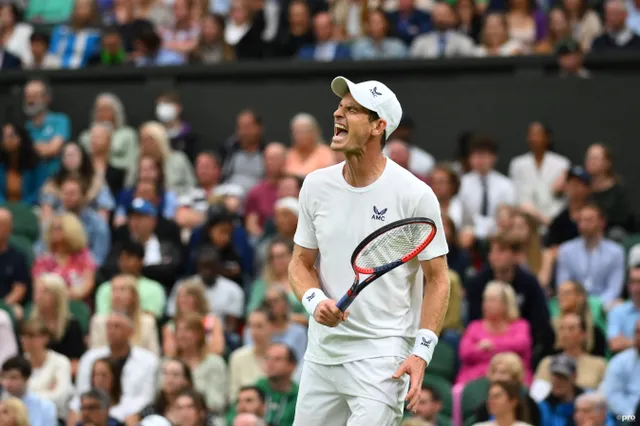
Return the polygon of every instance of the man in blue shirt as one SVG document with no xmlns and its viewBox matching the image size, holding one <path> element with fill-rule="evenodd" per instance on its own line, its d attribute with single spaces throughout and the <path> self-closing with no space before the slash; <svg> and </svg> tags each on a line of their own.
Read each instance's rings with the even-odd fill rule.
<svg viewBox="0 0 640 426">
<path fill-rule="evenodd" d="M 607 337 L 610 349 L 615 353 L 631 348 L 633 344 L 634 326 L 640 318 L 640 263 L 632 266 L 629 272 L 628 289 L 630 299 L 622 304 L 612 309 L 607 318 Z"/>
<path fill-rule="evenodd" d="M 607 369 L 602 386 L 603 391 L 607 399 L 610 411 L 617 416 L 627 416 L 634 415 L 636 408 L 640 402 L 640 319 L 635 324 L 634 346 L 620 353 L 612 358 Z"/>
<path fill-rule="evenodd" d="M 27 360 L 19 356 L 7 359 L 2 366 L 2 387 L 4 390 L 3 399 L 10 397 L 14 397 L 20 399 L 26 407 L 29 416 L 30 426 L 51 426 L 57 424 L 57 416 L 56 407 L 53 402 L 41 398 L 32 393 L 27 390 L 27 383 L 32 371 L 31 366 Z"/>
<path fill-rule="evenodd" d="M 51 88 L 43 80 L 32 80 L 25 85 L 24 92 L 24 113 L 29 118 L 26 123 L 26 128 L 34 142 L 35 149 L 43 160 L 46 170 L 47 176 L 52 176 L 58 169 L 60 165 L 60 154 L 64 143 L 69 140 L 71 131 L 70 121 L 66 114 L 48 111 L 52 98 Z"/>
</svg>

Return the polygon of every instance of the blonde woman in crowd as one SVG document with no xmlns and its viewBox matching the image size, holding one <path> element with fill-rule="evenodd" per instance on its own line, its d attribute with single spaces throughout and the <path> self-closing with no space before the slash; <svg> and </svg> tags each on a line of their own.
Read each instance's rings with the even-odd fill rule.
<svg viewBox="0 0 640 426">
<path fill-rule="evenodd" d="M 0 425 L 5 426 L 30 426 L 29 422 L 27 409 L 20 399 L 12 397 L 0 402 Z"/>
<path fill-rule="evenodd" d="M 111 282 L 112 288 L 112 295 L 111 308 L 115 310 L 126 312 L 133 321 L 133 333 L 131 341 L 132 344 L 148 350 L 157 355 L 161 354 L 158 339 L 158 333 L 155 319 L 152 315 L 141 310 L 140 301 L 140 297 L 137 288 L 137 283 L 136 278 L 130 275 L 120 275 L 113 278 Z M 107 345 L 107 333 L 106 326 L 109 314 L 94 315 L 91 321 L 89 340 L 89 348 L 95 348 L 102 347 Z"/>
<path fill-rule="evenodd" d="M 519 245 L 521 254 L 520 265 L 532 273 L 537 276 L 540 271 L 542 263 L 542 249 L 541 238 L 538 232 L 538 222 L 532 215 L 516 209 L 513 216 L 513 223 L 511 228 L 508 233 L 509 238 Z"/>
<path fill-rule="evenodd" d="M 316 170 L 327 167 L 334 164 L 334 158 L 332 150 L 325 144 L 322 138 L 320 127 L 317 121 L 312 115 L 305 113 L 299 113 L 291 121 L 291 135 L 292 145 L 287 154 L 285 165 L 285 173 L 288 174 L 303 177 Z"/>
<path fill-rule="evenodd" d="M 489 389 L 487 405 L 490 413 L 494 419 L 489 421 L 477 423 L 474 426 L 530 426 L 528 408 L 526 404 L 523 400 L 520 383 L 516 381 L 497 381 L 492 383 Z M 527 422 L 519 421 L 522 418 L 528 420 Z"/>
<path fill-rule="evenodd" d="M 67 287 L 62 277 L 56 274 L 46 273 L 37 277 L 35 282 L 34 305 L 31 314 L 31 319 L 42 322 L 48 331 L 51 337 L 48 348 L 69 358 L 72 365 L 72 371 L 75 376 L 79 359 L 85 351 L 84 336 L 80 324 L 77 319 L 73 318 L 69 310 L 69 300 Z"/>
<path fill-rule="evenodd" d="M 63 279 L 69 289 L 68 296 L 75 300 L 88 300 L 95 286 L 95 273 L 97 266 L 87 244 L 87 236 L 82 224 L 74 214 L 64 213 L 53 217 L 43 235 L 45 252 L 37 256 L 32 268 L 32 276 L 37 279 L 41 275 L 45 273 L 55 273 Z"/>
<path fill-rule="evenodd" d="M 179 286 L 176 292 L 176 312 L 175 317 L 164 326 L 162 331 L 163 349 L 164 356 L 175 356 L 177 345 L 176 347 L 175 325 L 177 321 L 190 313 L 196 313 L 201 316 L 204 330 L 209 352 L 213 354 L 222 355 L 224 352 L 225 345 L 223 325 L 221 319 L 212 314 L 205 293 L 205 287 L 199 278 L 193 277 L 182 282 Z"/>
</svg>

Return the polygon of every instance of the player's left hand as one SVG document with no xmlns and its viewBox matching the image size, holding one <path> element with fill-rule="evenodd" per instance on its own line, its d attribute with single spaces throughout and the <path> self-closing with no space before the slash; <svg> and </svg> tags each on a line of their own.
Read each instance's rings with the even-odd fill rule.
<svg viewBox="0 0 640 426">
<path fill-rule="evenodd" d="M 411 411 L 415 413 L 415 409 L 420 399 L 421 392 L 420 392 L 426 368 L 426 361 L 416 355 L 412 355 L 405 359 L 393 376 L 394 379 L 399 379 L 404 374 L 410 375 L 410 388 L 404 401 L 409 401 L 407 408 Z"/>
</svg>

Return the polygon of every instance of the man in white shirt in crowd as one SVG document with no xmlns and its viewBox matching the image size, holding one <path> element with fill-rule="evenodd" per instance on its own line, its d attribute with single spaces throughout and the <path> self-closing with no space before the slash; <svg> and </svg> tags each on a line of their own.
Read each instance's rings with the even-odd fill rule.
<svg viewBox="0 0 640 426">
<path fill-rule="evenodd" d="M 446 2 L 436 2 L 433 7 L 432 14 L 435 30 L 426 34 L 421 35 L 414 40 L 411 46 L 411 57 L 416 58 L 460 57 L 471 56 L 474 54 L 474 43 L 472 39 L 462 32 L 456 29 L 458 22 L 457 14 L 452 5 Z"/>
</svg>

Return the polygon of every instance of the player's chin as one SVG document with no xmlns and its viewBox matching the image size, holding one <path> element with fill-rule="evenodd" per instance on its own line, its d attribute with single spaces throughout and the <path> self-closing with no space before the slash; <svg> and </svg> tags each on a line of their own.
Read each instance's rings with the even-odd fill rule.
<svg viewBox="0 0 640 426">
<path fill-rule="evenodd" d="M 331 141 L 330 148 L 335 151 L 344 151 L 347 149 L 348 145 L 348 137 L 346 136 L 334 136 Z"/>
</svg>

